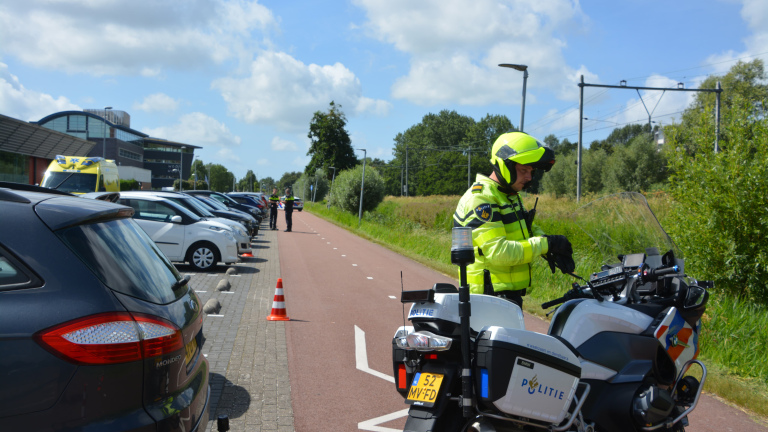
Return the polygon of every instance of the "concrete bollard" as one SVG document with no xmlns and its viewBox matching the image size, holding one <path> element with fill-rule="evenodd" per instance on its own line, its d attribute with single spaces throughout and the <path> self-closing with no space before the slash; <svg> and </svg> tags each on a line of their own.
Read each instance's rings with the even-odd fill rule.
<svg viewBox="0 0 768 432">
<path fill-rule="evenodd" d="M 203 307 L 203 312 L 207 314 L 218 314 L 218 313 L 221 309 L 221 305 L 219 301 L 217 299 L 213 298 L 208 300 Z"/>
<path fill-rule="evenodd" d="M 234 275 L 238 274 L 237 268 L 235 267 L 230 267 L 226 270 L 226 274 L 229 275 Z"/>
<path fill-rule="evenodd" d="M 216 288 L 217 291 L 229 291 L 231 287 L 231 286 L 230 282 L 226 279 L 222 279 L 218 284 Z"/>
</svg>

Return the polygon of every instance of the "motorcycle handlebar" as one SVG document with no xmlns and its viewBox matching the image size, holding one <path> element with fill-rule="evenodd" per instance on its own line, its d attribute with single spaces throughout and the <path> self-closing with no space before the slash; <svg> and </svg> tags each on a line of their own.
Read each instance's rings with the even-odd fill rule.
<svg viewBox="0 0 768 432">
<path fill-rule="evenodd" d="M 661 277 L 671 274 L 678 273 L 678 265 L 673 266 L 664 268 L 659 268 L 651 269 L 643 271 L 642 275 L 644 280 L 653 282 L 657 280 Z"/>
<path fill-rule="evenodd" d="M 567 300 L 565 297 L 561 297 L 544 303 L 540 306 L 544 309 L 547 309 L 553 306 L 563 303 Z"/>
</svg>

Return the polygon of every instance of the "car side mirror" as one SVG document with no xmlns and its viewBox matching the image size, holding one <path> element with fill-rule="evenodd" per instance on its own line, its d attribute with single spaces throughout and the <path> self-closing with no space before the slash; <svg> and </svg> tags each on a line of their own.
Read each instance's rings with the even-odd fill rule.
<svg viewBox="0 0 768 432">
<path fill-rule="evenodd" d="M 171 222 L 174 223 L 182 223 L 182 217 L 178 215 L 176 215 L 171 217 Z"/>
</svg>

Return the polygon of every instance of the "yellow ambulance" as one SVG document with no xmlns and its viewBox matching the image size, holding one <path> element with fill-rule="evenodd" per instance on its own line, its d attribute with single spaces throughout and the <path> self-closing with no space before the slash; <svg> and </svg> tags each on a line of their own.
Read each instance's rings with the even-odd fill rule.
<svg viewBox="0 0 768 432">
<path fill-rule="evenodd" d="M 98 157 L 63 156 L 57 155 L 48 168 L 44 175 L 41 186 L 77 194 L 105 191 L 110 192 L 119 192 L 120 188 L 118 169 L 114 161 Z"/>
</svg>

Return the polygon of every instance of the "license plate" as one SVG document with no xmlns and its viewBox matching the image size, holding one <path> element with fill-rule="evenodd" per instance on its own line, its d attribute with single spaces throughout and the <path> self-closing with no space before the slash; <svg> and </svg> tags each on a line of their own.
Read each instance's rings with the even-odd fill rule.
<svg viewBox="0 0 768 432">
<path fill-rule="evenodd" d="M 442 374 L 422 373 L 416 373 L 409 391 L 407 399 L 407 403 L 417 405 L 428 407 L 432 407 L 435 403 L 439 394 L 440 387 L 444 377 Z"/>
<path fill-rule="evenodd" d="M 197 350 L 197 342 L 195 338 L 193 338 L 185 347 L 186 354 L 185 355 L 185 364 L 189 364 L 192 360 Z"/>
</svg>

